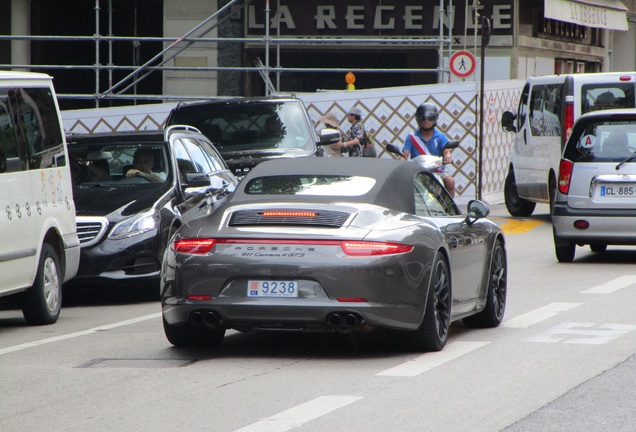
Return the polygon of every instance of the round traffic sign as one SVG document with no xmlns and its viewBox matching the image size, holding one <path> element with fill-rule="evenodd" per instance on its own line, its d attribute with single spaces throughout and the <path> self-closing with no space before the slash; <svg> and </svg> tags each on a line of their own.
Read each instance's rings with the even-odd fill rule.
<svg viewBox="0 0 636 432">
<path fill-rule="evenodd" d="M 468 51 L 461 50 L 455 52 L 450 58 L 449 64 L 450 68 L 452 74 L 459 78 L 466 78 L 473 74 L 475 70 L 476 66 L 476 60 L 473 54 Z"/>
</svg>

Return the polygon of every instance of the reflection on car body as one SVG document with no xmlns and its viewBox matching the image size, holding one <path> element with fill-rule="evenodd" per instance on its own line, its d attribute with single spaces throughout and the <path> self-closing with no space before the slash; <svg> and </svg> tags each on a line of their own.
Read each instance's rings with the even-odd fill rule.
<svg viewBox="0 0 636 432">
<path fill-rule="evenodd" d="M 102 134 L 73 135 L 68 137 L 71 165 L 74 176 L 74 199 L 76 204 L 78 233 L 81 244 L 80 269 L 72 284 L 76 285 L 94 281 L 101 282 L 140 280 L 158 282 L 162 256 L 169 239 L 183 221 L 182 213 L 203 202 L 209 210 L 220 204 L 233 190 L 237 181 L 211 143 L 193 128 L 174 126 L 165 131 L 133 132 Z"/>
<path fill-rule="evenodd" d="M 502 321 L 505 307 L 507 269 L 504 236 L 498 226 L 485 218 L 490 210 L 480 201 L 470 201 L 467 216 L 462 214 L 450 196 L 433 174 L 416 163 L 381 159 L 304 158 L 290 163 L 280 160 L 262 162 L 243 179 L 232 196 L 211 214 L 192 216 L 177 232 L 164 257 L 161 285 L 164 329 L 169 342 L 178 346 L 220 344 L 227 329 L 284 329 L 362 333 L 380 329 L 395 330 L 409 347 L 419 350 L 441 350 L 446 342 L 450 321 L 463 318 L 469 326 L 496 326 Z"/>
</svg>

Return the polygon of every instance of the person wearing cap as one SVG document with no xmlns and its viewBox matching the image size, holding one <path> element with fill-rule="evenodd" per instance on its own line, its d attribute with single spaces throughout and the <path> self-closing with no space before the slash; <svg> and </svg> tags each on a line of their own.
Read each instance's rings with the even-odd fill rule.
<svg viewBox="0 0 636 432">
<path fill-rule="evenodd" d="M 438 107 L 430 103 L 422 103 L 416 110 L 415 117 L 418 125 L 417 129 L 406 137 L 402 152 L 406 159 L 413 158 L 425 154 L 442 157 L 444 164 L 452 163 L 451 149 L 444 149 L 444 147 L 449 141 L 448 137 L 442 132 L 436 128 L 439 117 Z M 455 180 L 442 167 L 440 175 L 445 187 L 453 198 L 455 194 Z"/>
<path fill-rule="evenodd" d="M 349 157 L 363 157 L 363 149 L 366 144 L 366 132 L 361 122 L 362 114 L 360 108 L 354 107 L 347 112 L 347 120 L 351 125 L 349 131 L 346 135 L 344 140 L 337 144 L 341 147 L 343 153 L 347 153 Z"/>
<path fill-rule="evenodd" d="M 323 116 L 319 120 L 319 122 L 323 123 L 326 127 L 338 130 L 342 136 L 343 134 L 339 127 L 338 119 L 334 112 L 329 112 Z M 342 155 L 341 147 L 338 143 L 337 143 L 324 147 L 327 153 L 327 157 L 341 157 Z"/>
</svg>

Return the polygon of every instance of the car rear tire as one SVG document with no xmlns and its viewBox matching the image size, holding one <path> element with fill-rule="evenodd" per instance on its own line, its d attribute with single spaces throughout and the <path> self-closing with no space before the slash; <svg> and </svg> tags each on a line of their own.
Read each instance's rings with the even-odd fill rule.
<svg viewBox="0 0 636 432">
<path fill-rule="evenodd" d="M 182 325 L 172 325 L 168 323 L 163 319 L 164 332 L 169 342 L 173 345 L 179 347 L 203 347 L 214 348 L 221 344 L 225 334 L 225 329 L 211 329 L 201 326 L 194 326 L 190 324 Z"/>
<path fill-rule="evenodd" d="M 554 241 L 556 258 L 560 262 L 572 262 L 575 255 L 576 243 L 570 240 L 566 240 L 559 237 L 556 234 L 553 229 L 553 237 Z"/>
<path fill-rule="evenodd" d="M 449 331 L 451 316 L 451 289 L 450 274 L 447 262 L 439 252 L 435 258 L 432 269 L 432 273 L 428 288 L 427 301 L 424 318 L 419 328 L 415 331 L 405 332 L 404 336 L 406 337 L 404 341 L 407 348 L 416 351 L 438 351 L 442 350 L 446 343 Z"/>
<path fill-rule="evenodd" d="M 505 204 L 508 211 L 512 216 L 523 217 L 531 216 L 537 204 L 519 197 L 513 171 L 511 169 L 505 179 L 504 190 L 504 194 Z"/>
<path fill-rule="evenodd" d="M 468 327 L 483 328 L 497 327 L 502 322 L 505 310 L 507 295 L 507 262 L 506 253 L 502 241 L 497 239 L 493 251 L 492 259 L 488 276 L 488 282 L 487 301 L 483 310 L 477 314 L 464 318 L 464 322 Z"/>
<path fill-rule="evenodd" d="M 549 191 L 548 189 L 549 197 L 549 205 L 550 215 L 552 215 L 553 210 L 556 197 L 556 180 L 553 175 L 551 175 L 549 181 Z"/>
<path fill-rule="evenodd" d="M 590 249 L 592 252 L 599 253 L 605 252 L 607 249 L 607 244 L 600 244 L 596 243 L 598 244 L 592 244 L 590 245 Z"/>
<path fill-rule="evenodd" d="M 60 314 L 62 301 L 62 279 L 60 260 L 54 248 L 46 242 L 42 247 L 40 258 L 34 284 L 27 291 L 22 294 L 22 309 L 25 320 L 32 325 L 46 325 L 55 323 L 58 319 Z"/>
</svg>

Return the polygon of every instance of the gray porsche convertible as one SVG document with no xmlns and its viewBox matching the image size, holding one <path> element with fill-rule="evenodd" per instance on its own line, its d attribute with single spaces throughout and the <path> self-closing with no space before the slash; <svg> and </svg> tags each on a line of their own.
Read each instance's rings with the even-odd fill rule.
<svg viewBox="0 0 636 432">
<path fill-rule="evenodd" d="M 177 232 L 164 256 L 161 285 L 163 324 L 167 340 L 175 346 L 215 346 L 221 343 L 227 329 L 243 330 L 264 329 L 359 333 L 383 329 L 396 333 L 406 348 L 419 351 L 440 351 L 446 343 L 451 322 L 461 319 L 468 327 L 497 327 L 503 319 L 507 294 L 507 259 L 503 231 L 487 218 L 490 209 L 478 200 L 469 201 L 465 216 L 434 175 L 414 162 L 365 158 L 308 158 L 275 160 L 260 163 L 242 180 L 233 194 L 217 209 L 202 204 Z"/>
</svg>

